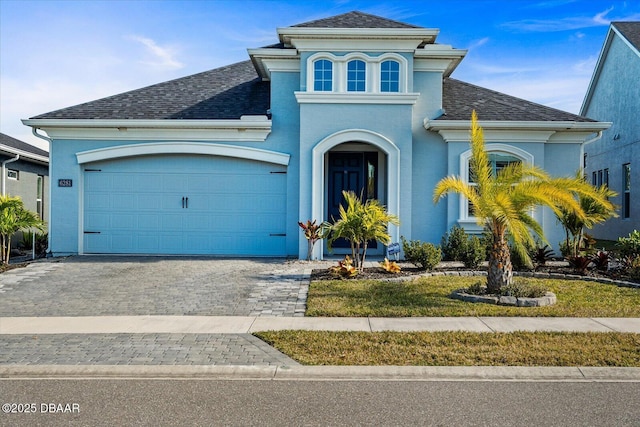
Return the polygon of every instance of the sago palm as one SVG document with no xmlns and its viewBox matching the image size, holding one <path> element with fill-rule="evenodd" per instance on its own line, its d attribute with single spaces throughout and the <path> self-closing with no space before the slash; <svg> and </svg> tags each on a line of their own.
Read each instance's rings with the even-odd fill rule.
<svg viewBox="0 0 640 427">
<path fill-rule="evenodd" d="M 544 240 L 543 227 L 530 215 L 537 206 L 547 206 L 557 214 L 563 209 L 576 214 L 578 218 L 586 218 L 584 213 L 574 194 L 587 196 L 603 206 L 610 206 L 610 202 L 601 196 L 593 187 L 582 180 L 570 177 L 560 178 L 553 178 L 540 168 L 527 164 L 513 163 L 494 174 L 485 148 L 482 128 L 478 124 L 477 114 L 473 111 L 471 121 L 471 151 L 470 170 L 474 185 L 468 183 L 460 177 L 450 176 L 443 179 L 436 185 L 433 197 L 435 204 L 443 197 L 450 193 L 457 193 L 467 198 L 472 206 L 478 224 L 483 226 L 490 232 L 492 239 L 489 255 L 489 264 L 487 286 L 489 292 L 496 293 L 504 286 L 510 284 L 513 276 L 509 245 L 509 238 L 518 254 L 527 262 L 531 262 L 526 248 L 535 244 L 532 232 Z"/>
</svg>

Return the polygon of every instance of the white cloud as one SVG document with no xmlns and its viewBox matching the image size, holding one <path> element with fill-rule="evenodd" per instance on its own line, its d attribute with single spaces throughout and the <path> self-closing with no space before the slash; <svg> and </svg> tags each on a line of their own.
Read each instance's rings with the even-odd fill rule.
<svg viewBox="0 0 640 427">
<path fill-rule="evenodd" d="M 611 19 L 605 17 L 615 8 L 611 7 L 591 17 L 585 16 L 579 16 L 548 20 L 528 19 L 506 22 L 502 26 L 515 31 L 530 32 L 553 32 L 570 30 L 574 30 L 598 26 L 609 25 Z"/>
<path fill-rule="evenodd" d="M 159 46 L 154 40 L 146 37 L 136 35 L 132 35 L 127 38 L 141 44 L 145 47 L 147 51 L 154 59 L 150 61 L 140 61 L 146 64 L 154 66 L 158 66 L 165 69 L 180 69 L 184 67 L 184 65 L 174 57 L 176 53 L 173 48 Z"/>
<path fill-rule="evenodd" d="M 469 46 L 468 48 L 470 51 L 474 49 L 478 48 L 486 44 L 490 41 L 490 38 L 488 37 L 484 37 L 484 38 L 477 40 L 473 41 Z"/>
<path fill-rule="evenodd" d="M 539 68 L 514 66 L 497 64 L 496 63 L 490 64 L 482 63 L 477 61 L 475 62 L 470 62 L 466 65 L 474 71 L 474 72 L 484 74 L 519 74 L 524 73 L 535 72 Z"/>
</svg>

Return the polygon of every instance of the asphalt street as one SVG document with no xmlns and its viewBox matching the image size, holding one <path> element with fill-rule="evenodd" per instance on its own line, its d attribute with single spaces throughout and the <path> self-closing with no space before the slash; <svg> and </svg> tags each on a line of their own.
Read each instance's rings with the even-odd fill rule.
<svg viewBox="0 0 640 427">
<path fill-rule="evenodd" d="M 79 425 L 105 426 L 124 425 L 158 426 L 173 425 L 240 426 L 332 426 L 360 425 L 405 426 L 415 425 L 448 426 L 640 426 L 640 382 L 587 382 L 439 381 L 356 381 L 200 380 L 67 379 L 55 380 L 0 380 L 0 395 L 5 413 L 0 414 L 0 426 L 46 426 Z M 12 403 L 23 404 L 12 414 Z M 23 413 L 28 406 L 32 413 Z"/>
</svg>

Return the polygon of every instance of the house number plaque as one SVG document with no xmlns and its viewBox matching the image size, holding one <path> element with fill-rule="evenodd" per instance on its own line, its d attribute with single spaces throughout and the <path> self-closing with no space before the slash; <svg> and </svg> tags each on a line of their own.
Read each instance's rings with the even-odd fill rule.
<svg viewBox="0 0 640 427">
<path fill-rule="evenodd" d="M 58 182 L 58 186 L 61 187 L 72 187 L 72 179 L 59 179 Z"/>
</svg>

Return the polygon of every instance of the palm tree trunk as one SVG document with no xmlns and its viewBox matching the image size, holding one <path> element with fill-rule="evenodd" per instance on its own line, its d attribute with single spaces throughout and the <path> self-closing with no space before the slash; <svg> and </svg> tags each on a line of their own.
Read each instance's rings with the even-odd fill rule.
<svg viewBox="0 0 640 427">
<path fill-rule="evenodd" d="M 5 252 L 6 248 L 5 241 L 5 237 L 3 234 L 1 237 L 1 260 L 2 264 L 8 264 L 8 263 L 5 259 Z"/>
<path fill-rule="evenodd" d="M 360 272 L 364 272 L 364 266 L 366 255 L 368 243 L 369 242 L 365 241 L 363 246 L 363 250 L 361 262 L 360 267 Z"/>
<path fill-rule="evenodd" d="M 509 247 L 504 235 L 494 235 L 492 247 L 489 256 L 487 288 L 487 293 L 499 293 L 502 287 L 510 284 L 513 276 L 512 265 L 510 258 L 510 254 Z"/>
</svg>

